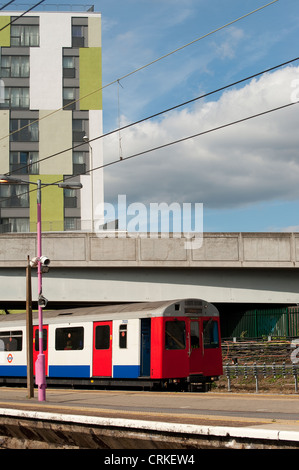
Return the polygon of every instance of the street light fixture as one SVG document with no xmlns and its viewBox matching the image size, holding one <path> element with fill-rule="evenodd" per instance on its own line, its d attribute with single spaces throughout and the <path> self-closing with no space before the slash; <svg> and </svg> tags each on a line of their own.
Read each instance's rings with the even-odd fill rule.
<svg viewBox="0 0 299 470">
<path fill-rule="evenodd" d="M 36 361 L 36 383 L 38 386 L 38 401 L 45 401 L 46 399 L 45 357 L 43 353 L 43 312 L 42 310 L 45 306 L 47 302 L 42 293 L 42 268 L 45 263 L 42 254 L 42 249 L 41 236 L 42 232 L 41 225 L 41 190 L 42 186 L 57 186 L 64 189 L 82 189 L 82 184 L 77 182 L 71 183 L 64 182 L 58 183 L 51 183 L 43 184 L 39 178 L 36 182 L 28 181 L 5 175 L 0 175 L 0 184 L 32 184 L 37 186 L 37 257 L 34 259 L 37 261 L 38 277 L 38 308 L 39 330 L 39 354 Z M 47 265 L 51 261 L 47 258 L 48 262 Z"/>
<path fill-rule="evenodd" d="M 0 175 L 0 183 L 9 184 L 14 184 L 27 183 L 26 181 L 16 178 L 9 176 L 4 175 Z"/>
</svg>

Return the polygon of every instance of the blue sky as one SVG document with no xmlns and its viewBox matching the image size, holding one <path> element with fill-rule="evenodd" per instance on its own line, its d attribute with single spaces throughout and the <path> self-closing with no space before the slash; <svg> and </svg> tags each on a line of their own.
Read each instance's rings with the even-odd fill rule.
<svg viewBox="0 0 299 470">
<path fill-rule="evenodd" d="M 234 87 L 135 126 L 103 140 L 105 163 L 111 162 L 123 156 L 124 160 L 105 169 L 105 197 L 108 202 L 116 202 L 118 194 L 125 194 L 129 202 L 140 202 L 147 205 L 154 202 L 204 203 L 204 232 L 299 231 L 299 122 L 297 105 L 174 145 L 125 161 L 128 156 L 280 106 L 299 100 L 299 61 L 289 66 Z M 103 108 L 104 132 L 129 124 L 284 62 L 298 57 L 299 0 L 281 0 L 123 79 L 125 75 L 268 3 L 257 0 L 102 0 L 94 2 L 96 11 L 102 12 L 103 86 L 120 79 L 120 81 L 103 89 Z"/>
</svg>

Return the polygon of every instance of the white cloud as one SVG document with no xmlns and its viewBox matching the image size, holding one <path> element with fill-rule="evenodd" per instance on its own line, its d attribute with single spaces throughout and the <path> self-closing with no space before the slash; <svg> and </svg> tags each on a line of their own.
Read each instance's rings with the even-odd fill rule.
<svg viewBox="0 0 299 470">
<path fill-rule="evenodd" d="M 113 200 L 119 194 L 126 194 L 128 201 L 137 201 L 147 203 L 157 201 L 174 202 L 202 202 L 210 207 L 238 207 L 262 201 L 281 200 L 293 200 L 299 197 L 299 170 L 298 105 L 292 107 L 221 130 L 126 161 L 114 165 L 105 169 L 105 200 Z M 299 68 L 289 67 L 253 81 L 239 89 L 230 90 L 214 101 L 199 101 L 192 107 L 166 114 L 158 120 L 145 122 L 122 132 L 122 148 L 124 157 L 240 119 L 291 102 L 292 84 L 299 76 Z M 118 134 L 104 140 L 105 162 L 118 159 Z"/>
<path fill-rule="evenodd" d="M 285 233 L 292 232 L 299 232 L 299 225 L 295 225 L 293 226 L 289 226 L 284 228 L 279 231 L 283 232 L 287 232 Z"/>
<path fill-rule="evenodd" d="M 243 30 L 234 26 L 231 26 L 226 30 L 222 32 L 222 40 L 218 41 L 214 40 L 211 43 L 212 48 L 214 48 L 217 56 L 221 57 L 221 60 L 227 59 L 233 59 L 235 56 L 235 52 L 237 48 L 239 41 L 244 38 L 244 34 Z"/>
</svg>

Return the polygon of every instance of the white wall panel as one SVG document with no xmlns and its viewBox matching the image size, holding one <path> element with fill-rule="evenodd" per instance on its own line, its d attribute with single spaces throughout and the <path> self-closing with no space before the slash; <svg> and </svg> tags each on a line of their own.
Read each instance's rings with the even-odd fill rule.
<svg viewBox="0 0 299 470">
<path fill-rule="evenodd" d="M 40 47 L 34 47 L 30 48 L 30 109 L 45 109 L 49 110 L 62 108 L 62 47 L 71 47 L 71 18 L 70 14 L 55 13 L 45 15 L 40 14 Z"/>
<path fill-rule="evenodd" d="M 81 182 L 83 185 L 81 192 L 81 230 L 90 230 L 92 227 L 91 221 L 93 213 L 93 219 L 95 223 L 98 221 L 103 219 L 103 205 L 104 197 L 103 174 L 103 168 L 91 172 L 91 176 L 87 176 L 81 177 Z M 91 140 L 101 136 L 103 132 L 102 121 L 102 110 L 89 110 L 89 139 Z M 90 142 L 90 150 L 89 154 L 90 160 L 90 165 L 91 169 L 98 168 L 103 165 L 103 143 L 101 138 Z"/>
</svg>

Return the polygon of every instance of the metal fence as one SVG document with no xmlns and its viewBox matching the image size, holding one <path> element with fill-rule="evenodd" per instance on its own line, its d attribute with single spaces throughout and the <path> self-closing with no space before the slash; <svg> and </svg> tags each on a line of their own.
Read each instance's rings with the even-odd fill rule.
<svg viewBox="0 0 299 470">
<path fill-rule="evenodd" d="M 260 338 L 269 336 L 286 337 L 294 338 L 299 336 L 299 307 L 284 307 L 286 308 L 266 309 L 257 309 L 229 315 L 223 319 L 221 326 L 221 333 L 223 338 L 241 337 L 246 338 Z"/>
<path fill-rule="evenodd" d="M 285 378 L 293 376 L 294 381 L 295 393 L 298 393 L 298 380 L 299 364 L 295 363 L 291 364 L 286 364 L 283 362 L 282 364 L 278 364 L 274 363 L 270 365 L 265 363 L 261 365 L 255 363 L 250 365 L 244 364 L 245 365 L 233 364 L 233 365 L 227 363 L 224 367 L 224 371 L 227 379 L 227 383 L 228 391 L 231 392 L 231 380 L 234 378 L 244 377 L 246 379 L 250 377 L 255 377 L 255 384 L 256 392 L 259 392 L 259 382 L 261 378 L 266 378 L 270 376 L 274 378 L 282 377 Z"/>
</svg>

